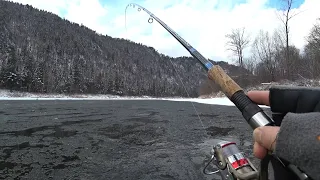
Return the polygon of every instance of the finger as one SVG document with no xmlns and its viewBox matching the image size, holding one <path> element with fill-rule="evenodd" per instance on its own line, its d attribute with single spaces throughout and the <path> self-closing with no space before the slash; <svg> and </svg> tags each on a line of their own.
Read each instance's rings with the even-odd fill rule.
<svg viewBox="0 0 320 180">
<path fill-rule="evenodd" d="M 254 146 L 253 153 L 254 151 L 254 156 L 260 159 L 262 159 L 266 156 L 267 152 L 267 149 L 266 149 L 262 146 L 256 142 L 255 141 Z"/>
<path fill-rule="evenodd" d="M 270 105 L 269 100 L 269 91 L 249 91 L 247 94 L 250 99 L 256 103 L 260 105 L 265 105 L 269 106 Z"/>
<path fill-rule="evenodd" d="M 277 134 L 278 134 L 280 127 L 277 127 L 265 126 L 263 127 L 259 127 L 254 130 L 253 134 L 255 142 L 256 142 L 263 147 L 267 149 L 272 151 L 275 149 L 276 143 Z"/>
</svg>

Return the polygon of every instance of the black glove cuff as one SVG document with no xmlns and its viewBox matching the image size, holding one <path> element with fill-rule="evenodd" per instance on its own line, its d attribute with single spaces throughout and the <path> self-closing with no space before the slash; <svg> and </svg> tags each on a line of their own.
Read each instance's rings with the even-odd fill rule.
<svg viewBox="0 0 320 180">
<path fill-rule="evenodd" d="M 283 113 L 291 112 L 295 113 L 318 112 L 320 112 L 320 88 L 310 88 L 302 87 L 282 86 L 275 86 L 270 88 L 270 95 L 269 97 L 271 110 L 272 112 Z"/>
</svg>

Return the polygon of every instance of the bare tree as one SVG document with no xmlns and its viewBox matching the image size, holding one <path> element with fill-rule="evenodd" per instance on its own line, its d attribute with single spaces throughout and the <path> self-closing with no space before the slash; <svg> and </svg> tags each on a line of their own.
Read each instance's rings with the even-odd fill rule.
<svg viewBox="0 0 320 180">
<path fill-rule="evenodd" d="M 308 44 L 310 44 L 316 49 L 320 49 L 320 18 L 318 18 L 318 20 L 317 24 L 315 24 L 311 30 L 311 31 L 308 36 L 307 38 Z"/>
<path fill-rule="evenodd" d="M 282 6 L 282 14 L 280 15 L 278 14 L 279 19 L 280 19 L 284 26 L 285 34 L 285 45 L 286 49 L 285 54 L 285 74 L 287 78 L 290 78 L 291 74 L 291 70 L 290 55 L 289 50 L 290 52 L 289 41 L 289 22 L 292 18 L 301 13 L 302 12 L 293 12 L 293 4 L 295 3 L 294 0 L 281 0 L 283 5 Z"/>
<path fill-rule="evenodd" d="M 273 31 L 273 42 L 276 59 L 275 60 L 277 63 L 278 78 L 285 78 L 287 69 L 286 66 L 287 63 L 286 58 L 287 53 L 286 42 L 286 38 L 284 30 L 285 29 L 279 28 Z"/>
<path fill-rule="evenodd" d="M 245 34 L 245 28 L 238 28 L 236 29 L 232 29 L 231 33 L 226 35 L 226 37 L 228 40 L 226 45 L 228 46 L 228 50 L 232 52 L 237 58 L 237 63 L 240 65 L 238 66 L 244 67 L 244 57 L 243 53 L 244 49 L 248 46 L 250 41 L 249 36 Z"/>
<path fill-rule="evenodd" d="M 254 71 L 256 67 L 256 61 L 257 63 L 256 57 L 255 59 L 252 55 L 251 57 L 245 58 L 244 57 L 243 65 L 244 63 L 244 68 L 248 70 L 251 74 L 254 74 Z"/>
<path fill-rule="evenodd" d="M 308 42 L 305 47 L 305 64 L 309 72 L 308 74 L 313 78 L 318 78 L 320 75 L 320 19 L 319 17 L 317 24 L 314 25 L 306 39 L 307 39 L 307 43 Z"/>
<path fill-rule="evenodd" d="M 275 56 L 277 52 L 277 43 L 276 39 L 277 39 L 276 33 L 275 32 L 274 36 L 270 36 L 268 32 L 264 32 L 263 30 L 260 30 L 259 34 L 256 38 L 253 43 L 252 50 L 253 57 L 252 58 L 259 62 L 257 66 L 259 72 L 256 73 L 261 75 L 262 74 L 265 78 L 263 80 L 275 81 L 276 79 L 278 63 L 277 59 Z"/>
</svg>

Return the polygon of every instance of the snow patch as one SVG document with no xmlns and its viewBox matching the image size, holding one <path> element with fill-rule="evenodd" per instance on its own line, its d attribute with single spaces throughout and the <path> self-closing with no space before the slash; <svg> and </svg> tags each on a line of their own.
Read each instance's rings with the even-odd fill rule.
<svg viewBox="0 0 320 180">
<path fill-rule="evenodd" d="M 235 105 L 227 98 L 225 97 L 220 97 L 218 98 L 209 98 L 205 99 L 201 98 L 190 98 L 174 99 L 166 99 L 164 100 L 179 101 L 183 101 L 194 102 L 204 104 L 220 105 L 233 106 Z"/>
<path fill-rule="evenodd" d="M 227 97 L 205 98 L 184 98 L 180 97 L 170 98 L 157 98 L 146 96 L 139 97 L 125 96 L 121 96 L 102 94 L 93 95 L 89 94 L 76 94 L 72 95 L 60 94 L 49 94 L 31 93 L 15 91 L 9 92 L 11 91 L 7 90 L 0 89 L 0 100 L 158 100 L 177 101 L 192 102 L 204 104 L 219 105 L 230 106 L 234 106 L 234 105 Z M 265 106 L 260 106 L 263 107 L 267 107 Z"/>
</svg>

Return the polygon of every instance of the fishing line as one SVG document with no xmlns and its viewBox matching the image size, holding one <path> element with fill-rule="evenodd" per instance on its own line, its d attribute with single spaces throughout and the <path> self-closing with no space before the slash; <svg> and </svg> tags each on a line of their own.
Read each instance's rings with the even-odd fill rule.
<svg viewBox="0 0 320 180">
<path fill-rule="evenodd" d="M 169 60 L 172 66 L 178 77 L 178 78 L 182 85 L 184 90 L 187 95 L 188 98 L 191 98 L 184 83 L 183 82 L 181 77 L 178 71 L 175 67 L 174 69 L 174 64 L 170 58 L 169 59 Z M 200 116 L 199 113 L 196 108 L 194 104 L 195 103 L 191 101 L 192 106 L 197 116 L 204 131 L 205 137 L 206 137 L 210 136 L 206 133 L 206 129 L 204 125 L 203 121 Z M 127 31 L 127 8 L 129 7 L 133 7 L 134 9 L 136 5 L 134 4 L 129 4 L 126 6 L 125 13 L 125 20 L 126 34 L 128 34 Z M 153 23 L 154 18 L 149 16 L 148 23 Z M 138 6 L 138 11 L 141 11 L 141 8 L 139 7 Z M 142 8 L 143 10 L 147 10 L 143 8 Z M 211 124 L 211 120 L 210 118 L 210 122 Z M 148 51 L 150 52 L 149 48 Z"/>
<path fill-rule="evenodd" d="M 203 129 L 206 130 L 206 129 L 201 118 L 200 117 L 200 116 L 197 110 L 196 109 L 196 108 L 193 102 L 191 100 L 191 103 L 194 109 L 201 124 Z M 183 86 L 184 89 L 186 93 L 188 98 L 191 98 L 183 82 L 181 77 L 176 69 L 174 67 L 174 70 L 175 70 L 180 81 Z M 170 61 L 173 67 L 175 66 L 174 65 L 171 59 L 170 60 Z M 207 133 L 204 134 L 208 135 Z"/>
</svg>

